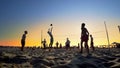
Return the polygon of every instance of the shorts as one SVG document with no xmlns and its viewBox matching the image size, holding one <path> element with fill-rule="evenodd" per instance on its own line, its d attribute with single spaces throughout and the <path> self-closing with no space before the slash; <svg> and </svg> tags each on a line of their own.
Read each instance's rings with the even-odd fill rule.
<svg viewBox="0 0 120 68">
<path fill-rule="evenodd" d="M 88 41 L 88 35 L 85 35 L 81 37 L 81 41 L 86 41 L 84 42 Z"/>
</svg>

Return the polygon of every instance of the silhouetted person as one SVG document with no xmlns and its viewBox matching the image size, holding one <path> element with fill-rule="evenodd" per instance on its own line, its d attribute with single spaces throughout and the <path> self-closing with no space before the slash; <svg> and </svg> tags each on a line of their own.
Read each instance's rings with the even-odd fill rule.
<svg viewBox="0 0 120 68">
<path fill-rule="evenodd" d="M 83 42 L 85 42 L 84 46 L 85 46 L 87 52 L 89 55 L 89 49 L 88 45 L 89 33 L 87 29 L 86 30 L 85 25 L 86 24 L 82 23 L 81 28 L 81 49 L 80 53 L 84 52 L 83 51 Z"/>
<path fill-rule="evenodd" d="M 54 41 L 54 39 L 52 33 L 52 28 L 53 30 L 52 24 L 50 24 L 51 28 L 47 30 L 49 31 L 47 33 L 49 34 L 50 38 L 50 42 L 49 46 L 51 49 Z"/>
<path fill-rule="evenodd" d="M 21 50 L 22 52 L 24 49 L 25 44 L 26 34 L 29 32 L 26 31 L 25 30 L 23 36 L 22 34 L 21 45 L 22 45 Z"/>
<path fill-rule="evenodd" d="M 120 33 L 120 26 L 118 26 L 119 31 Z"/>
<path fill-rule="evenodd" d="M 45 41 L 42 41 L 44 48 L 45 50 L 46 48 L 46 39 L 43 40 Z"/>
<path fill-rule="evenodd" d="M 93 52 L 95 50 L 94 45 L 93 39 L 92 35 L 90 35 L 91 43 L 90 41 L 90 46 L 92 49 Z"/>
<path fill-rule="evenodd" d="M 77 47 L 79 50 L 79 45 L 80 45 L 78 42 L 78 47 Z"/>
<path fill-rule="evenodd" d="M 57 40 L 56 45 L 56 47 L 57 49 L 59 44 Z"/>
<path fill-rule="evenodd" d="M 60 42 L 60 48 L 62 48 L 62 44 Z"/>
<path fill-rule="evenodd" d="M 70 48 L 70 41 L 68 37 L 65 44 L 66 45 L 66 49 Z"/>
</svg>

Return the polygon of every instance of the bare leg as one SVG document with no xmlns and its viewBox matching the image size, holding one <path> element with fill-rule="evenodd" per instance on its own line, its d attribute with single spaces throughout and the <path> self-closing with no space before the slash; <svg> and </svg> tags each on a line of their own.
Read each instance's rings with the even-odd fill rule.
<svg viewBox="0 0 120 68">
<path fill-rule="evenodd" d="M 21 46 L 22 44 L 21 51 L 25 50 L 24 49 L 25 43 L 25 41 L 21 41 Z"/>
<path fill-rule="evenodd" d="M 88 41 L 86 41 L 85 44 L 86 50 L 89 55 L 89 52 Z"/>
<path fill-rule="evenodd" d="M 96 50 L 95 49 L 93 45 L 91 45 L 91 46 L 92 51 Z"/>
<path fill-rule="evenodd" d="M 50 48 L 52 48 L 51 45 L 51 43 L 49 44 Z"/>
<path fill-rule="evenodd" d="M 83 51 L 83 44 L 82 46 L 83 42 L 82 40 L 81 43 L 81 49 L 80 53 L 84 52 Z"/>
</svg>

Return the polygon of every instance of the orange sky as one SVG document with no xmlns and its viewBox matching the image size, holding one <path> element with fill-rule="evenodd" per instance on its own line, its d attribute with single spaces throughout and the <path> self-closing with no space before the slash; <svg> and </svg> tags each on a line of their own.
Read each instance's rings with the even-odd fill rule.
<svg viewBox="0 0 120 68">
<path fill-rule="evenodd" d="M 61 42 L 63 46 L 64 45 L 67 37 L 70 39 L 71 43 L 71 45 L 78 45 L 76 44 L 80 43 L 80 35 L 81 29 L 80 31 L 81 25 L 81 23 L 78 23 L 83 21 L 71 21 L 65 20 L 59 21 L 61 20 L 52 21 L 54 20 L 50 20 L 48 21 L 41 21 L 45 24 L 39 24 L 39 22 L 37 22 L 37 24 L 30 26 L 27 28 L 25 28 L 29 31 L 28 32 L 26 40 L 26 46 L 39 46 L 41 45 L 40 41 L 41 43 L 41 29 L 43 33 L 43 39 L 46 38 L 47 40 L 47 44 L 49 44 L 49 35 L 47 33 L 48 27 L 49 29 L 49 24 L 46 24 L 50 22 L 51 23 L 58 22 L 58 24 L 53 24 L 53 35 L 55 40 L 54 41 L 54 46 L 57 40 L 60 44 Z M 107 42 L 107 38 L 104 25 L 104 21 L 98 21 L 100 20 L 92 21 L 90 19 L 88 23 L 88 21 L 84 21 L 87 22 L 86 25 L 86 27 L 90 33 L 91 34 L 93 35 L 94 39 L 95 46 L 96 45 L 105 45 L 103 44 L 107 45 L 108 44 Z M 118 28 L 115 26 L 118 26 L 114 23 L 111 23 L 115 20 L 111 20 L 111 21 L 106 22 L 108 30 L 110 40 L 110 44 L 111 43 L 115 41 L 116 42 L 120 42 L 119 38 L 120 36 L 119 31 L 118 33 Z M 6 45 L 21 46 L 21 45 L 20 41 L 23 33 L 22 29 L 21 32 L 14 35 L 11 35 L 15 37 L 6 40 L 0 41 L 0 45 Z M 97 22 L 99 23 L 95 23 L 93 24 L 95 25 L 91 24 L 91 22 Z M 74 24 L 74 22 L 76 22 L 79 24 Z M 72 24 L 70 24 L 68 26 L 68 22 Z M 118 22 L 120 21 L 115 21 Z M 64 24 L 66 25 L 63 25 Z"/>
</svg>

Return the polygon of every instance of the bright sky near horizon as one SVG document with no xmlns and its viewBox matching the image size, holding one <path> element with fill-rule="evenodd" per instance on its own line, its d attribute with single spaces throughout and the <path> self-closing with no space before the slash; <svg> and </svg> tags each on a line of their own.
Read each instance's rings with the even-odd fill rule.
<svg viewBox="0 0 120 68">
<path fill-rule="evenodd" d="M 54 46 L 57 40 L 58 41 L 64 45 L 67 37 L 70 39 L 71 43 L 71 45 L 77 45 L 80 41 L 81 27 L 81 23 L 86 23 L 86 27 L 90 33 L 91 34 L 93 35 L 95 45 L 102 45 L 107 44 L 107 39 L 104 25 L 104 21 L 106 21 L 108 31 L 110 40 L 110 43 L 115 42 L 120 42 L 120 34 L 118 29 L 118 25 L 120 25 L 120 0 L 0 0 L 0 45 L 6 45 L 17 46 L 21 46 L 20 41 L 23 33 L 26 29 L 28 32 L 28 34 L 26 40 L 26 46 L 37 46 L 41 45 L 41 29 L 43 33 L 43 38 L 46 38 L 47 40 L 48 45 L 49 43 L 49 35 L 47 34 L 47 30 L 51 27 L 49 26 L 52 22 L 53 26 L 53 35 L 55 40 L 54 42 Z"/>
</svg>

